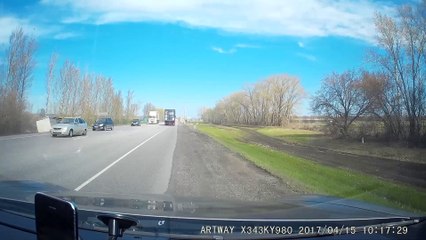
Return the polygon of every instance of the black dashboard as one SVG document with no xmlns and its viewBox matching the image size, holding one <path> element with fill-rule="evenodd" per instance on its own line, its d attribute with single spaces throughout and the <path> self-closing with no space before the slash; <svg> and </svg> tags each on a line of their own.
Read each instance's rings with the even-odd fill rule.
<svg viewBox="0 0 426 240">
<path fill-rule="evenodd" d="M 142 224 L 147 226 L 147 231 L 143 233 L 130 229 L 119 239 L 209 239 L 285 239 L 291 235 L 277 235 L 271 234 L 262 236 L 261 232 L 253 233 L 247 233 L 248 229 L 245 229 L 245 234 L 232 235 L 222 234 L 202 234 L 198 235 L 192 234 L 175 234 L 152 229 L 152 219 L 148 219 L 147 222 Z M 374 228 L 368 228 L 367 232 L 358 232 L 354 234 L 347 234 L 343 233 L 334 235 L 319 236 L 311 235 L 298 235 L 298 239 L 361 239 L 422 239 L 426 233 L 426 223 L 424 221 L 417 224 L 408 226 L 408 230 L 406 233 L 391 231 L 386 233 Z M 1 239 L 5 239 L 12 240 L 16 239 L 23 240 L 36 240 L 37 236 L 35 228 L 35 219 L 31 217 L 19 215 L 4 211 L 0 211 L 0 233 Z M 83 240 L 100 240 L 108 239 L 108 234 L 106 228 L 92 229 L 91 230 L 84 228 L 79 228 L 79 237 Z M 174 224 L 173 228 L 180 227 L 184 231 L 190 231 L 195 225 L 190 222 L 176 222 L 170 221 L 170 224 Z M 268 223 L 262 226 L 264 227 L 272 225 Z M 211 224 L 206 226 L 219 226 Z M 290 238 L 294 239 L 295 235 Z M 172 227 L 169 224 L 168 228 Z"/>
</svg>

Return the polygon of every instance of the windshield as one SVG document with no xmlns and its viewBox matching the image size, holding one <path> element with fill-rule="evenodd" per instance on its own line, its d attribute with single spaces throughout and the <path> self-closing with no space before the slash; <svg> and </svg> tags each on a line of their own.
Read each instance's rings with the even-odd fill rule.
<svg viewBox="0 0 426 240">
<path fill-rule="evenodd" d="M 96 0 L 74 1 L 43 0 L 39 1 L 6 1 L 0 4 L 0 181 L 0 198 L 32 200 L 34 192 L 49 190 L 52 194 L 74 200 L 83 209 L 126 213 L 192 217 L 238 218 L 341 219 L 425 215 L 426 208 L 426 1 L 277 1 L 273 0 L 233 1 L 106 1 Z M 55 125 L 58 118 L 64 118 L 58 123 L 79 123 L 66 126 Z"/>
<path fill-rule="evenodd" d="M 62 124 L 67 124 L 74 123 L 74 118 L 63 118 L 63 119 L 58 122 Z"/>
</svg>

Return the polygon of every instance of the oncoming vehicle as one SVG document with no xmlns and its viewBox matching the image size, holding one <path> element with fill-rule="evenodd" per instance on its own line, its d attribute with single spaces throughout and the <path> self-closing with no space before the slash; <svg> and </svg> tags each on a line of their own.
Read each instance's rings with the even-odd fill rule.
<svg viewBox="0 0 426 240">
<path fill-rule="evenodd" d="M 61 136 L 67 136 L 72 137 L 75 135 L 86 135 L 87 133 L 87 123 L 82 118 L 74 117 L 66 117 L 62 119 L 57 123 L 58 124 L 53 125 L 50 131 L 50 133 L 52 137 Z"/>
<path fill-rule="evenodd" d="M 157 111 L 152 110 L 154 111 L 149 111 L 148 120 L 148 124 L 158 124 L 159 122 L 159 112 Z"/>
<path fill-rule="evenodd" d="M 141 120 L 139 119 L 133 119 L 131 123 L 131 126 L 141 126 Z"/>
<path fill-rule="evenodd" d="M 98 130 L 102 130 L 106 131 L 109 130 L 113 130 L 114 126 L 113 120 L 109 117 L 104 117 L 106 118 L 100 118 L 93 124 L 92 129 L 94 131 Z"/>
</svg>

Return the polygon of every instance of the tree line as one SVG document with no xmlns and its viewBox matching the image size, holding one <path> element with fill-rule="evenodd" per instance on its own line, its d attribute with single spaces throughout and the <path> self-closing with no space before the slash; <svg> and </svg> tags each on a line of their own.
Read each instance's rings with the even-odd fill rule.
<svg viewBox="0 0 426 240">
<path fill-rule="evenodd" d="M 52 54 L 49 64 L 46 76 L 46 91 L 47 93 L 45 111 L 60 116 L 81 116 L 89 122 L 94 122 L 99 116 L 109 116 L 113 118 L 115 123 L 124 123 L 136 117 L 139 111 L 139 105 L 134 102 L 134 91 L 128 90 L 124 97 L 121 90 L 116 90 L 113 84 L 113 80 L 100 74 L 84 73 L 73 62 L 66 60 L 60 68 L 57 74 L 56 70 L 57 58 L 57 54 Z"/>
<path fill-rule="evenodd" d="M 46 75 L 46 100 L 44 108 L 40 111 L 43 115 L 47 113 L 60 117 L 69 116 L 81 116 L 90 123 L 94 122 L 97 117 L 107 115 L 112 117 L 116 123 L 126 123 L 137 116 L 140 106 L 135 101 L 134 91 L 129 90 L 124 94 L 119 90 L 115 89 L 111 78 L 98 74 L 84 72 L 70 60 L 66 60 L 57 70 L 58 54 L 52 54 Z M 9 38 L 9 43 L 6 47 L 4 58 L 0 66 L 0 134 L 9 134 L 35 131 L 35 122 L 37 118 L 28 110 L 32 107 L 27 95 L 33 81 L 33 75 L 36 64 L 35 56 L 37 48 L 37 42 L 35 38 L 24 33 L 21 27 L 12 32 Z"/>
<path fill-rule="evenodd" d="M 224 98 L 217 103 L 214 108 L 206 108 L 201 110 L 201 117 L 204 121 L 219 124 L 233 124 L 256 125 L 267 125 L 282 126 L 286 125 L 294 114 L 295 107 L 300 101 L 304 95 L 304 91 L 298 78 L 293 76 L 283 74 L 273 76 L 258 82 L 238 92 L 232 94 Z"/>
</svg>

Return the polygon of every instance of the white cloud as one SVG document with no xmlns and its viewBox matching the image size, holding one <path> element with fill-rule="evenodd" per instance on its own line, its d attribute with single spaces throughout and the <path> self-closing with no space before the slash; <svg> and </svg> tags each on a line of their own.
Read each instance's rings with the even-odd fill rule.
<svg viewBox="0 0 426 240">
<path fill-rule="evenodd" d="M 74 16 L 64 17 L 66 18 L 62 19 L 62 23 L 68 24 L 77 23 L 83 22 L 88 20 L 89 18 L 89 16 L 85 15 L 79 15 L 78 16 Z"/>
<path fill-rule="evenodd" d="M 214 51 L 223 54 L 231 54 L 236 53 L 238 49 L 255 48 L 260 48 L 260 46 L 249 44 L 240 43 L 236 44 L 231 48 L 227 50 L 223 49 L 225 48 L 217 47 L 215 46 L 211 48 Z"/>
<path fill-rule="evenodd" d="M 296 36 L 301 37 L 326 36 L 332 35 L 350 37 L 372 42 L 375 34 L 373 20 L 375 11 L 393 15 L 395 10 L 391 2 L 364 0 L 357 1 L 353 0 L 345 1 L 321 0 L 304 0 L 303 3 L 296 1 L 268 0 L 251 0 L 239 1 L 217 0 L 184 0 L 180 1 L 172 0 L 157 1 L 153 0 L 140 1 L 136 0 L 124 0 L 120 1 L 110 0 L 43 0 L 42 3 L 49 6 L 60 6 L 71 9 L 73 16 L 67 20 L 88 22 L 99 24 L 105 24 L 119 22 L 157 21 L 166 22 L 182 22 L 193 26 L 214 28 L 232 32 L 256 34 Z"/>
<path fill-rule="evenodd" d="M 34 37 L 38 37 L 42 36 L 47 35 L 58 30 L 58 27 L 54 26 L 48 26 L 50 27 L 45 26 L 43 27 L 39 25 L 33 23 L 27 19 L 23 19 L 17 18 L 13 16 L 0 16 L 0 45 L 6 44 L 9 42 L 9 38 L 12 32 L 21 27 L 24 31 L 27 34 Z"/>
<path fill-rule="evenodd" d="M 241 43 L 237 44 L 236 43 L 235 48 L 260 48 L 260 46 L 250 44 L 246 44 Z"/>
<path fill-rule="evenodd" d="M 211 49 L 216 52 L 220 53 L 221 54 L 232 54 L 236 52 L 235 48 L 232 48 L 228 50 L 222 49 L 224 48 L 216 47 L 212 47 Z"/>
<path fill-rule="evenodd" d="M 62 40 L 72 38 L 76 38 L 74 37 L 80 36 L 76 33 L 72 32 L 62 32 L 64 33 L 59 33 L 54 36 L 53 38 L 57 40 Z"/>
<path fill-rule="evenodd" d="M 0 44 L 3 44 L 8 43 L 10 35 L 13 31 L 20 27 L 24 28 L 24 30 L 27 30 L 33 28 L 27 21 L 23 20 L 13 17 L 6 16 L 2 16 L 1 18 L 0 16 Z"/>
</svg>

